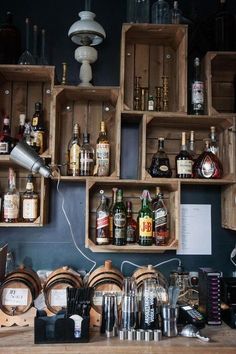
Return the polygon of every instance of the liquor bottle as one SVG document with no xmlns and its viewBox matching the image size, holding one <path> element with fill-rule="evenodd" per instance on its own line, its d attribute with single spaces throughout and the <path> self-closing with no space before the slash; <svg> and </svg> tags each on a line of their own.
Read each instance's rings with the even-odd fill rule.
<svg viewBox="0 0 236 354">
<path fill-rule="evenodd" d="M 115 187 L 113 188 L 112 189 L 112 201 L 111 205 L 109 209 L 109 231 L 110 243 L 113 243 L 113 239 L 114 235 L 113 230 L 113 210 L 115 203 L 116 205 L 117 197 L 117 188 Z"/>
<path fill-rule="evenodd" d="M 160 191 L 160 187 L 156 187 L 156 195 L 154 199 L 152 200 L 153 220 L 153 237 L 155 245 L 160 246 L 166 245 L 168 243 L 169 237 L 169 215 L 165 204 L 163 199 L 163 195 Z"/>
<path fill-rule="evenodd" d="M 210 129 L 210 138 L 209 147 L 210 151 L 219 157 L 219 147 L 217 143 L 216 132 L 216 130 L 214 126 L 211 126 Z"/>
<path fill-rule="evenodd" d="M 117 193 L 117 200 L 114 206 L 113 211 L 113 244 L 119 246 L 125 245 L 127 243 L 126 234 L 126 210 L 125 205 L 123 201 L 123 190 L 118 188 Z"/>
<path fill-rule="evenodd" d="M 178 5 L 178 1 L 174 1 L 173 8 L 171 12 L 171 23 L 174 24 L 178 24 L 180 23 L 181 15 L 181 11 L 179 9 Z"/>
<path fill-rule="evenodd" d="M 141 96 L 141 88 L 140 83 L 141 77 L 137 76 L 135 78 L 134 90 L 133 107 L 134 110 L 141 110 L 141 105 L 142 107 L 141 100 L 142 102 L 141 98 L 142 94 Z"/>
<path fill-rule="evenodd" d="M 109 244 L 109 209 L 107 205 L 107 199 L 105 195 L 103 190 L 100 190 L 101 199 L 100 204 L 97 209 L 96 212 L 96 244 L 99 245 L 105 245 Z"/>
<path fill-rule="evenodd" d="M 68 144 L 68 158 L 67 171 L 67 175 L 72 176 L 79 176 L 79 157 L 80 149 L 79 130 L 79 125 L 76 123 L 73 128 L 73 134 Z"/>
<path fill-rule="evenodd" d="M 148 110 L 149 111 L 154 111 L 155 107 L 155 104 L 154 99 L 152 95 L 149 95 L 148 98 L 148 108 L 147 106 Z"/>
<path fill-rule="evenodd" d="M 22 218 L 24 222 L 33 222 L 37 219 L 38 215 L 39 205 L 39 194 L 34 191 L 33 176 L 31 173 L 27 178 L 26 188 L 25 191 L 22 196 Z"/>
<path fill-rule="evenodd" d="M 100 129 L 99 136 L 97 140 L 96 149 L 96 164 L 94 174 L 98 176 L 109 176 L 110 162 L 110 146 L 105 127 L 105 122 L 101 121 L 100 125 Z"/>
<path fill-rule="evenodd" d="M 23 140 L 24 136 L 25 127 L 25 123 L 26 115 L 23 113 L 22 112 L 19 116 L 19 126 L 17 136 L 17 140 L 19 141 Z"/>
<path fill-rule="evenodd" d="M 157 152 L 153 155 L 151 163 L 149 170 L 149 172 L 152 177 L 156 177 L 160 178 L 162 177 L 166 177 L 168 178 L 172 176 L 172 172 L 170 166 L 169 159 L 166 154 L 165 152 L 164 145 L 164 138 L 160 137 L 159 139 L 158 137 L 158 148 Z"/>
<path fill-rule="evenodd" d="M 8 191 L 5 193 L 4 198 L 4 203 L 3 207 L 4 211 L 4 222 L 11 223 L 18 222 L 19 214 L 20 197 L 18 192 L 16 189 L 16 179 L 14 170 L 11 168 L 9 168 L 8 187 Z"/>
<path fill-rule="evenodd" d="M 220 51 L 230 51 L 235 50 L 235 19 L 234 14 L 230 12 L 227 8 L 227 1 L 225 0 L 218 0 L 218 7 L 215 16 L 215 50 Z"/>
<path fill-rule="evenodd" d="M 205 148 L 204 152 L 200 154 L 198 158 L 195 162 L 193 168 L 193 177 L 196 178 L 217 179 L 218 179 L 222 178 L 223 172 L 223 168 L 221 163 L 217 156 L 210 150 L 209 142 L 207 139 L 205 142 Z"/>
<path fill-rule="evenodd" d="M 0 137 L 0 153 L 1 155 L 5 155 L 10 154 L 11 151 L 15 145 L 15 141 L 16 142 L 11 136 L 10 129 L 10 121 L 8 116 L 5 116 L 3 120 L 3 128 L 2 133 Z"/>
<path fill-rule="evenodd" d="M 79 152 L 79 175 L 82 176 L 91 176 L 93 175 L 94 167 L 94 150 L 92 146 L 90 144 L 90 136 L 88 133 L 84 133 L 83 136 L 83 144 L 80 149 Z"/>
<path fill-rule="evenodd" d="M 29 122 L 25 122 L 25 127 L 23 135 L 23 139 L 27 144 L 31 146 L 32 145 L 31 130 L 31 123 Z"/>
<path fill-rule="evenodd" d="M 0 64 L 17 64 L 20 55 L 21 49 L 21 36 L 20 32 L 13 23 L 13 18 L 12 13 L 8 11 L 6 14 L 6 18 L 5 23 L 0 24 Z"/>
<path fill-rule="evenodd" d="M 139 240 L 139 244 L 142 246 L 151 246 L 153 243 L 153 216 L 152 211 L 149 204 L 150 200 L 151 200 L 150 195 L 148 190 L 143 190 L 142 197 L 141 196 L 142 202 L 142 206 L 139 212 L 138 217 L 138 228 L 139 236 L 138 234 Z"/>
<path fill-rule="evenodd" d="M 192 97 L 192 113 L 195 115 L 199 115 L 204 114 L 204 84 L 200 77 L 200 61 L 198 57 L 197 56 L 194 60 L 194 76 L 191 89 Z"/>
<path fill-rule="evenodd" d="M 152 6 L 152 23 L 161 24 L 166 24 L 170 23 L 170 10 L 168 2 L 164 0 L 157 0 Z"/>
<path fill-rule="evenodd" d="M 192 176 L 192 157 L 188 151 L 187 152 L 186 139 L 186 133 L 184 132 L 182 132 L 182 137 L 181 148 L 179 153 L 176 157 L 175 159 L 176 161 L 176 177 L 179 178 L 191 178 Z"/>
<path fill-rule="evenodd" d="M 41 155 L 44 151 L 44 140 L 45 130 L 43 126 L 43 118 L 42 105 L 40 102 L 36 102 L 35 105 L 35 112 L 33 115 L 31 125 L 32 147 Z"/>
<path fill-rule="evenodd" d="M 133 218 L 132 215 L 132 205 L 131 201 L 127 201 L 126 203 L 127 219 L 126 236 L 127 234 L 127 244 L 132 244 L 136 242 L 137 223 Z"/>
<path fill-rule="evenodd" d="M 194 163 L 195 158 L 196 160 L 195 145 L 195 133 L 194 131 L 190 131 L 190 136 L 189 140 L 188 151 L 192 158 L 192 159 Z"/>
</svg>

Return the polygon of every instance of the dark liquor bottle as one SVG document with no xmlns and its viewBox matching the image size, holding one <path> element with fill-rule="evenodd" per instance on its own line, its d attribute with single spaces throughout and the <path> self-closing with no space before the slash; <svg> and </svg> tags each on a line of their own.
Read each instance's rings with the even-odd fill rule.
<svg viewBox="0 0 236 354">
<path fill-rule="evenodd" d="M 110 146 L 106 131 L 105 125 L 105 121 L 101 121 L 100 125 L 100 129 L 99 136 L 97 140 L 96 149 L 96 164 L 94 174 L 98 176 L 109 176 L 110 164 Z"/>
<path fill-rule="evenodd" d="M 112 201 L 109 211 L 109 229 L 110 243 L 113 243 L 113 239 L 114 235 L 113 230 L 113 209 L 116 203 L 117 199 L 117 188 L 113 187 L 115 188 L 112 188 Z"/>
<path fill-rule="evenodd" d="M 43 116 L 42 105 L 40 102 L 36 102 L 35 105 L 35 112 L 33 115 L 31 124 L 32 146 L 39 154 L 42 154 L 44 151 L 45 130 L 43 124 Z"/>
<path fill-rule="evenodd" d="M 153 216 L 152 211 L 150 207 L 150 199 L 151 201 L 150 195 L 148 190 L 143 190 L 142 197 L 141 196 L 142 202 L 142 206 L 139 212 L 138 217 L 138 228 L 139 236 L 138 234 L 139 240 L 139 244 L 142 246 L 151 246 L 153 243 Z"/>
<path fill-rule="evenodd" d="M 216 130 L 214 126 L 211 126 L 210 129 L 210 140 L 209 145 L 210 143 L 209 147 L 210 151 L 219 157 L 219 147 L 217 143 L 216 132 Z"/>
<path fill-rule="evenodd" d="M 235 50 L 235 18 L 234 14 L 230 12 L 227 8 L 227 1 L 225 0 L 218 0 L 218 8 L 215 17 L 215 50 L 220 51 L 230 51 Z"/>
<path fill-rule="evenodd" d="M 216 155 L 210 151 L 209 140 L 205 141 L 205 149 L 203 153 L 199 155 L 198 159 L 195 162 L 193 168 L 193 177 L 196 178 L 217 179 L 218 179 L 222 178 L 223 172 L 222 164 Z"/>
<path fill-rule="evenodd" d="M 149 169 L 149 172 L 152 177 L 166 177 L 168 178 L 172 176 L 172 172 L 170 166 L 169 159 L 166 154 L 165 152 L 164 145 L 164 138 L 158 138 L 158 152 L 153 155 L 151 165 Z"/>
<path fill-rule="evenodd" d="M 19 30 L 14 26 L 13 21 L 13 17 L 11 12 L 7 12 L 5 22 L 0 25 L 0 64 L 17 64 L 20 55 L 21 49 L 21 35 Z"/>
<path fill-rule="evenodd" d="M 109 209 L 107 205 L 107 199 L 105 195 L 103 190 L 100 191 L 101 199 L 100 204 L 97 209 L 96 212 L 96 244 L 99 245 L 105 245 L 109 244 Z"/>
<path fill-rule="evenodd" d="M 79 125 L 76 123 L 73 128 L 73 133 L 71 138 L 68 144 L 68 158 L 67 171 L 67 175 L 72 176 L 79 176 L 79 155 L 80 149 L 79 130 Z"/>
<path fill-rule="evenodd" d="M 186 139 L 186 133 L 184 132 L 182 132 L 182 136 L 181 147 L 180 153 L 176 156 L 175 161 L 176 159 L 176 177 L 179 178 L 191 178 L 192 176 L 192 157 L 188 151 L 187 152 Z"/>
<path fill-rule="evenodd" d="M 204 84 L 200 77 L 200 61 L 198 57 L 197 56 L 194 60 L 194 77 L 193 79 L 191 91 L 192 95 L 192 113 L 195 115 L 199 115 L 204 114 Z"/>
<path fill-rule="evenodd" d="M 27 179 L 26 188 L 26 189 L 22 196 L 22 218 L 24 222 L 33 222 L 37 219 L 38 215 L 39 208 L 39 195 L 34 190 L 33 177 L 34 176 L 30 174 Z"/>
<path fill-rule="evenodd" d="M 16 141 L 11 137 L 10 126 L 10 122 L 9 117 L 5 116 L 3 120 L 3 128 L 2 133 L 0 136 L 0 155 L 5 155 L 10 154 L 10 153 L 14 146 Z"/>
<path fill-rule="evenodd" d="M 122 189 L 118 189 L 117 192 L 117 200 L 114 206 L 113 211 L 113 244 L 119 246 L 125 245 L 127 243 L 126 234 L 126 210 L 125 205 L 123 201 L 123 193 Z"/>
<path fill-rule="evenodd" d="M 169 237 L 169 215 L 165 204 L 163 199 L 163 195 L 160 191 L 160 187 L 156 187 L 156 195 L 154 199 L 152 200 L 153 220 L 153 237 L 155 245 L 160 246 L 166 245 L 168 243 Z"/>
<path fill-rule="evenodd" d="M 94 171 L 94 150 L 92 146 L 90 144 L 90 136 L 88 133 L 84 133 L 83 136 L 83 144 L 79 152 L 79 166 L 80 164 L 79 171 L 79 175 L 82 176 L 92 176 Z"/>
<path fill-rule="evenodd" d="M 127 217 L 127 226 L 126 230 L 127 238 L 127 244 L 132 244 L 136 242 L 137 223 L 133 218 L 132 215 L 132 205 L 131 201 L 127 201 L 126 203 Z"/>
<path fill-rule="evenodd" d="M 11 168 L 9 168 L 8 185 L 8 189 L 4 196 L 4 202 L 3 206 L 4 210 L 4 222 L 11 223 L 13 223 L 18 222 L 19 218 L 20 196 L 16 188 L 16 178 L 15 171 Z"/>
</svg>

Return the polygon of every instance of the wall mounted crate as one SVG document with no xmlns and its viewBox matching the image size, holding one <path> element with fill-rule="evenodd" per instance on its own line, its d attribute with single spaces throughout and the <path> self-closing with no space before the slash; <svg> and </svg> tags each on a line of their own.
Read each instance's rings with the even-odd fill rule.
<svg viewBox="0 0 236 354">
<path fill-rule="evenodd" d="M 120 79 L 122 103 L 122 110 L 133 110 L 133 97 L 135 77 L 141 77 L 141 87 L 149 87 L 149 93 L 155 97 L 156 87 L 162 85 L 162 76 L 168 76 L 169 86 L 169 107 L 168 111 L 186 113 L 187 111 L 187 26 L 183 25 L 167 25 L 145 24 L 124 24 L 122 28 L 121 57 Z"/>
</svg>

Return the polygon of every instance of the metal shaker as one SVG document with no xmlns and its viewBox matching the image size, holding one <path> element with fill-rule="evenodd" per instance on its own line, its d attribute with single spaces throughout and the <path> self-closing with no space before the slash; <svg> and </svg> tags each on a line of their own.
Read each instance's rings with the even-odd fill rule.
<svg viewBox="0 0 236 354">
<path fill-rule="evenodd" d="M 137 293 L 136 284 L 133 278 L 125 278 L 123 288 L 123 293 L 121 305 L 122 312 L 121 315 L 121 328 L 129 330 L 134 329 L 138 327 L 138 304 Z"/>
<path fill-rule="evenodd" d="M 105 333 L 108 338 L 115 336 L 117 336 L 118 332 L 118 314 L 117 303 L 117 299 L 116 295 L 111 293 L 108 293 L 103 295 L 103 299 L 102 318 L 102 322 L 101 333 Z"/>
<path fill-rule="evenodd" d="M 163 327 L 163 335 L 169 337 L 173 337 L 178 335 L 177 325 L 178 311 L 178 306 L 164 305 L 162 307 L 162 315 L 163 323 L 162 321 Z"/>
</svg>

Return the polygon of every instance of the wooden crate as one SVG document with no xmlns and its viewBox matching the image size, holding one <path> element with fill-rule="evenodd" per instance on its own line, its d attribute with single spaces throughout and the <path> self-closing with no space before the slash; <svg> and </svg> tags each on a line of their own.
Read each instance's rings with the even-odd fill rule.
<svg viewBox="0 0 236 354">
<path fill-rule="evenodd" d="M 187 26 L 183 25 L 167 25 L 145 24 L 124 24 L 122 28 L 121 57 L 120 81 L 123 110 L 133 110 L 133 101 L 134 81 L 136 76 L 141 76 L 141 87 L 149 87 L 149 93 L 155 96 L 155 87 L 162 86 L 162 78 L 164 74 L 169 77 L 169 111 L 187 113 Z"/>
<path fill-rule="evenodd" d="M 211 126 L 215 126 L 219 145 L 220 157 L 223 167 L 223 178 L 220 180 L 190 179 L 187 182 L 184 178 L 181 183 L 219 183 L 219 184 L 231 182 L 235 179 L 236 168 L 235 159 L 235 137 L 234 128 L 235 122 L 233 117 L 224 118 L 217 116 L 213 117 L 199 116 L 182 116 L 184 117 L 166 116 L 162 117 L 158 116 L 145 115 L 143 119 L 142 147 L 141 170 L 142 179 L 155 179 L 148 173 L 148 169 L 150 166 L 153 154 L 157 151 L 158 137 L 163 137 L 165 140 L 165 150 L 169 158 L 172 171 L 172 178 L 174 178 L 176 174 L 175 167 L 175 156 L 179 153 L 181 145 L 181 132 L 183 131 L 187 132 L 187 138 L 189 138 L 191 129 L 195 131 L 195 150 L 197 157 L 204 149 L 204 139 L 209 137 L 210 129 Z"/>
<path fill-rule="evenodd" d="M 208 52 L 204 59 L 204 76 L 205 82 L 207 103 L 206 106 L 206 113 L 210 115 L 219 114 L 228 115 L 235 115 L 236 109 L 236 52 Z"/>
<path fill-rule="evenodd" d="M 236 183 L 232 185 L 227 185 L 222 187 L 221 198 L 221 211 L 222 227 L 228 229 L 235 230 L 236 232 Z"/>
<path fill-rule="evenodd" d="M 152 253 L 163 252 L 167 250 L 175 250 L 178 248 L 179 236 L 179 221 L 180 199 L 180 186 L 179 181 L 165 182 L 167 181 L 161 181 L 157 183 L 148 181 L 132 180 L 116 180 L 104 182 L 100 180 L 95 182 L 91 180 L 87 180 L 86 191 L 86 231 L 85 246 L 89 248 L 94 252 L 121 252 Z M 128 201 L 132 201 L 133 217 L 136 221 L 137 219 L 138 213 L 141 207 L 141 202 L 140 197 L 142 193 L 143 189 L 148 189 L 153 198 L 155 195 L 155 190 L 156 186 L 159 186 L 164 195 L 164 200 L 169 211 L 170 219 L 170 240 L 168 245 L 162 246 L 141 246 L 137 244 L 121 246 L 109 245 L 104 246 L 96 245 L 95 239 L 96 233 L 96 210 L 100 203 L 100 197 L 99 190 L 104 190 L 105 194 L 109 199 L 111 205 L 112 189 L 114 187 L 122 188 L 124 195 L 124 202 Z"/>
<path fill-rule="evenodd" d="M 53 152 L 52 163 L 61 165 L 65 164 L 67 160 L 67 154 L 68 144 L 72 136 L 74 123 L 78 123 L 80 128 L 80 138 L 82 143 L 82 134 L 86 128 L 90 136 L 90 144 L 95 148 L 100 129 L 100 123 L 102 119 L 105 121 L 106 128 L 111 150 L 110 176 L 116 179 L 119 175 L 120 145 L 120 117 L 119 90 L 115 87 L 99 87 L 85 88 L 69 86 L 58 86 L 54 88 L 52 108 L 53 106 L 53 114 L 56 118 L 54 130 L 56 131 L 53 142 Z M 62 175 L 66 175 L 66 165 L 61 169 Z M 69 178 L 78 179 L 75 177 L 64 177 Z M 79 179 L 86 179 L 83 177 L 79 177 Z"/>
<path fill-rule="evenodd" d="M 9 115 L 11 128 L 11 134 L 14 138 L 17 134 L 19 125 L 19 113 L 25 113 L 28 120 L 31 121 L 33 115 L 35 111 L 35 104 L 38 100 L 42 103 L 43 109 L 43 123 L 46 129 L 46 150 L 42 156 L 50 156 L 51 152 L 50 142 L 52 133 L 53 119 L 50 114 L 51 94 L 54 81 L 54 66 L 39 66 L 17 65 L 0 65 L 0 106 L 1 124 L 3 124 L 2 120 L 4 114 Z"/>
</svg>

